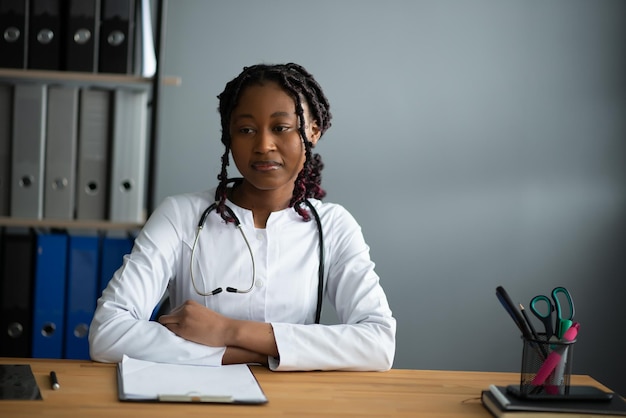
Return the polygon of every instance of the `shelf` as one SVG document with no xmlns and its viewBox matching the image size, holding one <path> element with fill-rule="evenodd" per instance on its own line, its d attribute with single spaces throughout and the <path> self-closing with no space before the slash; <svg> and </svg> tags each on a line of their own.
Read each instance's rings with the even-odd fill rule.
<svg viewBox="0 0 626 418">
<path fill-rule="evenodd" d="M 57 82 L 94 85 L 104 86 L 133 85 L 149 87 L 154 80 L 149 77 L 143 77 L 134 75 L 114 74 L 95 73 L 60 71 L 35 70 L 23 69 L 10 69 L 0 68 L 0 80 L 16 81 L 16 79 L 49 82 Z M 170 76 L 161 78 L 161 83 L 164 85 L 179 86 L 182 82 L 181 77 Z"/>
<path fill-rule="evenodd" d="M 157 138 L 157 123 L 159 119 L 159 93 L 162 86 L 178 86 L 182 84 L 181 78 L 176 76 L 163 76 L 160 65 L 156 65 L 154 77 L 145 77 L 135 74 L 121 74 L 90 72 L 61 71 L 21 68 L 0 68 L 0 83 L 11 85 L 21 84 L 56 85 L 72 86 L 85 89 L 92 88 L 110 90 L 118 89 L 146 91 L 150 92 L 148 104 L 149 119 L 147 128 L 146 173 L 146 194 L 142 216 L 136 216 L 129 218 L 134 220 L 145 219 L 140 222 L 116 222 L 105 220 L 82 220 L 40 219 L 0 216 L 0 227 L 37 228 L 45 228 L 74 230 L 129 231 L 141 229 L 147 216 L 153 209 L 154 184 L 151 180 L 155 177 Z M 155 54 L 156 63 L 160 62 L 163 52 L 163 37 L 165 26 L 165 11 L 167 7 L 167 0 L 155 0 L 158 5 L 156 9 Z"/>
<path fill-rule="evenodd" d="M 134 230 L 139 229 L 144 225 L 139 223 L 124 223 L 107 221 L 71 220 L 41 219 L 41 220 L 34 219 L 7 217 L 0 217 L 0 227 L 17 227 L 40 228 L 54 228 L 61 229 L 84 230 L 97 230 L 102 231 L 125 230 Z"/>
</svg>

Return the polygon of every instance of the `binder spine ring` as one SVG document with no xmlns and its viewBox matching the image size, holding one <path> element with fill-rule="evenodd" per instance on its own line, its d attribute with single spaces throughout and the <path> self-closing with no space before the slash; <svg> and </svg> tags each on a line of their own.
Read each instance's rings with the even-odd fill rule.
<svg viewBox="0 0 626 418">
<path fill-rule="evenodd" d="M 56 190 L 62 190 L 66 188 L 68 186 L 69 182 L 67 178 L 56 178 L 52 183 L 52 188 Z"/>
<path fill-rule="evenodd" d="M 43 326 L 41 330 L 41 335 L 45 337 L 50 337 L 55 333 L 56 329 L 56 324 L 55 324 L 51 322 L 46 322 Z"/>
<path fill-rule="evenodd" d="M 110 45 L 115 47 L 121 45 L 125 40 L 125 34 L 120 31 L 116 30 L 112 32 L 111 32 L 107 38 L 107 41 Z"/>
<path fill-rule="evenodd" d="M 13 27 L 8 27 L 4 32 L 3 37 L 6 42 L 11 43 L 16 42 L 19 40 L 21 33 L 19 29 L 20 28 L 15 27 L 11 26 Z"/>
<path fill-rule="evenodd" d="M 23 333 L 24 329 L 21 323 L 17 322 L 10 323 L 7 329 L 7 333 L 10 338 L 20 338 Z"/>
<path fill-rule="evenodd" d="M 19 184 L 20 187 L 24 188 L 28 188 L 34 183 L 34 179 L 33 176 L 30 176 L 26 175 L 21 178 L 18 184 Z"/>
<path fill-rule="evenodd" d="M 73 39 L 77 44 L 82 45 L 86 44 L 91 38 L 92 35 L 90 30 L 89 30 L 85 28 L 81 28 L 74 33 Z"/>
<path fill-rule="evenodd" d="M 45 45 L 51 43 L 54 38 L 54 32 L 48 29 L 42 29 L 37 33 L 37 37 L 36 38 L 39 43 Z"/>
</svg>

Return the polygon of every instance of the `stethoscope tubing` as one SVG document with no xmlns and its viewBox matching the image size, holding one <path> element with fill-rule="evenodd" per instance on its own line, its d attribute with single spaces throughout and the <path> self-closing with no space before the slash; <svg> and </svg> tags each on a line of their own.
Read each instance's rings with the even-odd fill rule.
<svg viewBox="0 0 626 418">
<path fill-rule="evenodd" d="M 316 325 L 320 323 L 324 288 L 323 284 L 324 278 L 324 265 L 325 261 L 323 233 L 321 220 L 317 211 L 309 200 L 304 200 L 314 217 L 318 231 L 319 251 L 318 282 L 317 304 L 315 318 Z M 211 212 L 217 209 L 217 203 L 213 203 L 206 208 L 200 217 L 196 230 L 190 258 L 190 276 L 194 290 L 198 295 L 207 297 L 217 295 L 223 291 L 222 287 L 218 287 L 210 292 L 203 292 L 197 286 L 193 271 L 195 253 L 200 234 L 206 224 L 206 220 Z M 236 227 L 240 232 L 248 248 L 252 263 L 252 281 L 250 287 L 244 290 L 240 290 L 232 287 L 226 287 L 226 291 L 232 293 L 249 293 L 254 288 L 256 281 L 256 272 L 254 255 L 248 240 L 242 228 L 239 220 L 231 208 L 225 205 L 225 209 L 234 221 Z"/>
</svg>

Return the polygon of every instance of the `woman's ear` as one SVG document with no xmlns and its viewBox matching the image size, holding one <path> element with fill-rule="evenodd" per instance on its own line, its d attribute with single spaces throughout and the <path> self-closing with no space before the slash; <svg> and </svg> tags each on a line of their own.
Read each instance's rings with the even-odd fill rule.
<svg viewBox="0 0 626 418">
<path fill-rule="evenodd" d="M 321 136 L 321 131 L 316 121 L 313 121 L 310 125 L 309 129 L 307 129 L 307 135 L 309 139 L 313 146 L 314 146 L 318 143 L 317 142 Z"/>
</svg>

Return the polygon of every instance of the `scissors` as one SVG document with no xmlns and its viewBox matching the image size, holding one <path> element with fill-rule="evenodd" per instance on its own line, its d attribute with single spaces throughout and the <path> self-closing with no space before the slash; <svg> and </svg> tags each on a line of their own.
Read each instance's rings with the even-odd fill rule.
<svg viewBox="0 0 626 418">
<path fill-rule="evenodd" d="M 544 324 L 545 333 L 548 340 L 554 336 L 561 339 L 566 330 L 571 326 L 575 311 L 574 304 L 569 291 L 564 287 L 554 287 L 551 293 L 551 299 L 544 295 L 538 295 L 532 298 L 530 304 L 530 311 Z M 556 312 L 556 317 L 553 324 L 553 312 Z M 540 306 L 545 304 L 545 307 L 541 308 Z"/>
</svg>

